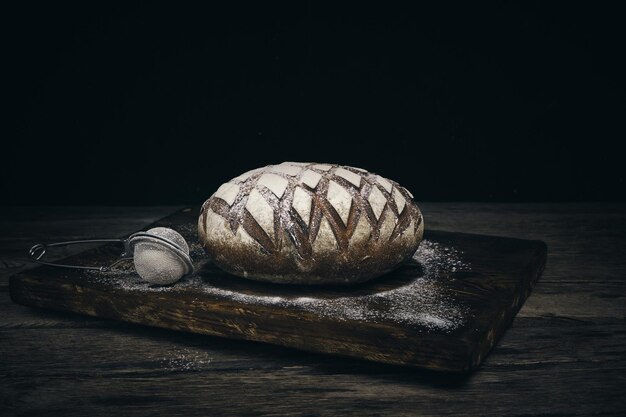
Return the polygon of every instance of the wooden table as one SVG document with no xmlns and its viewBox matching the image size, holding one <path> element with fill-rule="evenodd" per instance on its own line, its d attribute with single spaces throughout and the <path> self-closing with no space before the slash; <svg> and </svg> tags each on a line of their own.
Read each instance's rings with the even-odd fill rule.
<svg viewBox="0 0 626 417">
<path fill-rule="evenodd" d="M 308 353 L 257 343 L 225 340 L 23 307 L 10 301 L 8 291 L 8 276 L 31 266 L 19 261 L 31 243 L 98 236 L 115 237 L 129 233 L 179 209 L 175 207 L 0 207 L 0 415 L 170 415 L 174 414 L 197 415 L 313 416 L 374 415 L 626 415 L 626 204 L 526 204 L 422 203 L 427 228 L 544 240 L 549 246 L 548 265 L 540 281 L 512 325 L 480 369 L 469 376 L 455 376 Z"/>
</svg>

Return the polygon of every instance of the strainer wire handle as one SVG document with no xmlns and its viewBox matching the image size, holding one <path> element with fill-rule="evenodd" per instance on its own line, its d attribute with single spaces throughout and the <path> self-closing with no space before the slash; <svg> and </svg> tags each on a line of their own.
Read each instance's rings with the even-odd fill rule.
<svg viewBox="0 0 626 417">
<path fill-rule="evenodd" d="M 32 246 L 28 251 L 29 259 L 34 262 L 44 265 L 58 267 L 88 270 L 107 271 L 120 262 L 132 258 L 132 252 L 129 246 L 128 239 L 121 239 L 93 239 L 57 242 L 48 244 L 38 243 Z M 82 244 L 91 244 L 94 243 L 122 243 L 124 246 L 124 250 L 118 259 L 108 266 L 92 266 L 72 265 L 49 262 L 43 261 L 42 259 L 47 252 L 48 248 Z"/>
</svg>

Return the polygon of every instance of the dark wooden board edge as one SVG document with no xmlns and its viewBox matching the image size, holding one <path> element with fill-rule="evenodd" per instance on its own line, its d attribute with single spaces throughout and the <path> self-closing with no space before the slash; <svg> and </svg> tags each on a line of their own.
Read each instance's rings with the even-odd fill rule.
<svg viewBox="0 0 626 417">
<path fill-rule="evenodd" d="M 445 236 L 445 240 L 453 242 L 460 238 L 474 237 L 488 239 L 495 239 L 501 242 L 516 246 L 521 245 L 525 246 L 531 254 L 528 258 L 528 262 L 511 278 L 506 282 L 515 282 L 515 287 L 509 290 L 510 296 L 489 305 L 489 308 L 482 309 L 481 314 L 484 318 L 476 321 L 477 326 L 487 324 L 473 333 L 470 328 L 462 337 L 463 344 L 468 348 L 466 356 L 467 360 L 462 367 L 452 372 L 471 372 L 479 368 L 482 363 L 512 323 L 515 317 L 530 295 L 546 267 L 548 254 L 548 247 L 546 243 L 540 240 L 531 240 L 489 235 L 479 234 L 472 234 L 434 230 L 427 230 L 423 238 L 439 241 Z"/>
<path fill-rule="evenodd" d="M 288 310 L 265 306 L 255 306 L 255 311 L 245 310 L 242 306 L 224 299 L 207 299 L 189 304 L 187 298 L 155 293 L 141 293 L 147 299 L 144 305 L 138 305 L 131 300 L 126 303 L 122 296 L 111 303 L 111 294 L 105 290 L 69 284 L 59 290 L 59 285 L 33 277 L 24 276 L 12 282 L 11 298 L 17 303 L 33 307 L 73 312 L 95 317 L 113 319 L 138 324 L 206 335 L 280 345 L 311 352 L 324 353 L 397 365 L 405 365 L 453 372 L 466 371 L 469 350 L 466 344 L 451 345 L 445 335 L 430 335 L 426 341 L 427 345 L 416 335 L 409 336 L 401 329 L 383 325 L 363 325 L 356 321 L 345 321 L 325 320 L 305 312 L 294 313 Z M 348 333 L 352 336 L 349 341 L 327 336 Z M 302 324 L 297 333 L 292 330 L 295 323 Z M 146 309 L 145 305 L 152 306 L 161 305 L 159 309 Z M 420 350 L 413 349 L 419 342 Z M 446 349 L 441 349 L 442 344 L 446 344 Z"/>
<path fill-rule="evenodd" d="M 505 308 L 493 313 L 496 319 L 491 321 L 492 325 L 487 334 L 487 338 L 484 337 L 474 343 L 467 344 L 474 347 L 470 353 L 471 361 L 469 368 L 469 372 L 477 369 L 493 348 L 511 325 L 515 317 L 522 307 L 534 288 L 546 267 L 548 250 L 546 243 L 542 241 L 534 240 L 528 242 L 535 245 L 534 251 L 534 255 L 521 273 L 522 277 L 517 280 L 517 285 L 514 291 L 516 295 L 509 301 L 509 305 Z"/>
</svg>

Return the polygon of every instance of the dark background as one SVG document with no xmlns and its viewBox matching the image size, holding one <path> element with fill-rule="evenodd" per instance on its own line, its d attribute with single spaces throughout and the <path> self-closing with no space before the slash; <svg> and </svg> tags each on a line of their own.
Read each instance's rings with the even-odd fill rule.
<svg viewBox="0 0 626 417">
<path fill-rule="evenodd" d="M 332 162 L 365 168 L 395 180 L 411 189 L 417 200 L 526 201 L 625 200 L 623 158 L 617 145 L 625 139 L 621 58 L 624 54 L 622 12 L 592 3 L 500 2 L 477 5 L 466 2 L 401 7 L 387 4 L 339 6 L 335 3 L 307 2 L 250 5 L 244 2 L 221 7 L 172 4 L 115 5 L 86 3 L 34 4 L 6 7 L 3 13 L 6 121 L 2 144 L 1 185 L 4 204 L 200 204 L 223 182 L 249 169 L 286 160 Z"/>
</svg>

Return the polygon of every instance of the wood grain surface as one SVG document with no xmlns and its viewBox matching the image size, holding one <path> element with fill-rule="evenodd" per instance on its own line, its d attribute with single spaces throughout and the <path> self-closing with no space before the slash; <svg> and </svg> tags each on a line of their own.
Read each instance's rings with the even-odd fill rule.
<svg viewBox="0 0 626 417">
<path fill-rule="evenodd" d="M 0 368 L 0 415 L 173 415 L 271 415 L 275 416 L 352 415 L 625 415 L 626 357 L 626 260 L 623 249 L 626 243 L 626 206 L 622 204 L 530 204 L 422 203 L 427 228 L 542 240 L 550 247 L 546 270 L 530 297 L 489 357 L 475 373 L 464 377 L 303 352 L 263 344 L 182 333 L 21 306 L 9 301 L 8 276 L 29 267 L 19 258 L 33 242 L 97 236 L 111 237 L 127 234 L 175 211 L 177 207 L 141 208 L 71 207 L 3 208 L 0 213 Z"/>
<path fill-rule="evenodd" d="M 46 308 L 201 334 L 265 342 L 309 351 L 335 354 L 380 362 L 442 371 L 467 372 L 477 368 L 523 304 L 544 268 L 546 259 L 546 245 L 542 242 L 471 234 L 431 231 L 426 234 L 416 258 L 392 273 L 370 282 L 348 287 L 285 285 L 256 282 L 226 274 L 211 263 L 203 251 L 196 231 L 199 208 L 186 208 L 147 227 L 167 227 L 181 232 L 191 248 L 195 271 L 174 285 L 154 288 L 142 282 L 130 263 L 120 272 L 103 273 L 46 266 L 14 275 L 10 280 L 10 296 L 16 302 L 27 306 Z M 62 262 L 68 264 L 108 265 L 119 251 L 119 245 L 110 244 L 83 252 Z"/>
</svg>

